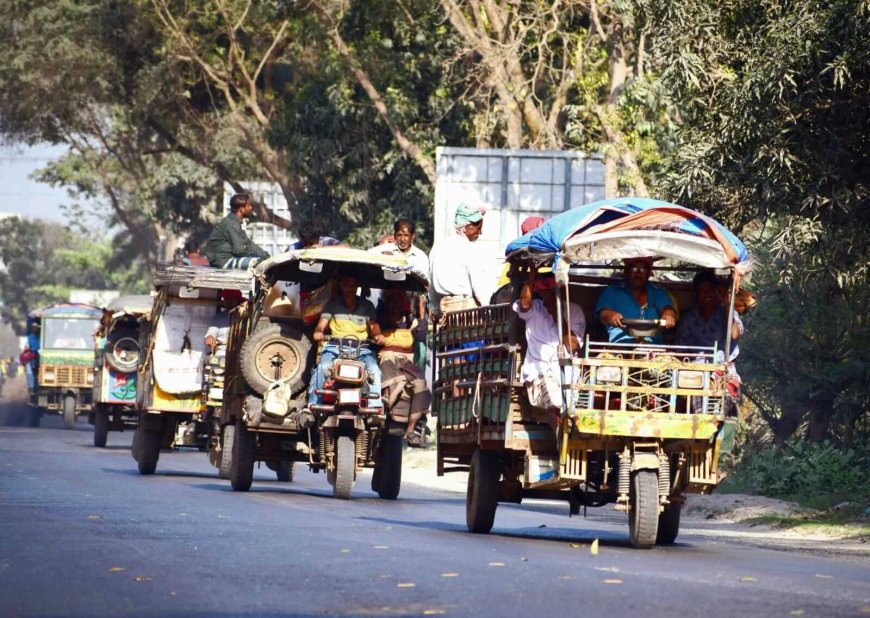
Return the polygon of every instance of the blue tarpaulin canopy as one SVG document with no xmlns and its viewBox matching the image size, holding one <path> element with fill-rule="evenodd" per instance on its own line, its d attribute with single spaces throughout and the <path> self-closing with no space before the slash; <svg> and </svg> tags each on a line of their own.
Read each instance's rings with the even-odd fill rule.
<svg viewBox="0 0 870 618">
<path fill-rule="evenodd" d="M 599 201 L 564 212 L 548 220 L 544 224 L 509 243 L 506 249 L 506 258 L 512 262 L 534 261 L 539 264 L 552 261 L 554 268 L 572 263 L 592 262 L 635 257 L 657 257 L 670 258 L 706 267 L 734 269 L 741 273 L 748 271 L 750 264 L 750 256 L 745 246 L 736 236 L 710 217 L 679 205 L 655 199 L 626 197 Z"/>
</svg>

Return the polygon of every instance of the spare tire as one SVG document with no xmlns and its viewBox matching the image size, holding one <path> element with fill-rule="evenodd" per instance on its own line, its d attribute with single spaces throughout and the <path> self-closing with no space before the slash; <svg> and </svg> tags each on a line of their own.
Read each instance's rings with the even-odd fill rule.
<svg viewBox="0 0 870 618">
<path fill-rule="evenodd" d="M 114 339 L 110 339 L 106 344 L 104 350 L 104 356 L 109 366 L 116 371 L 122 373 L 131 373 L 137 370 L 139 363 L 139 342 L 133 337 L 127 336 Z"/>
<path fill-rule="evenodd" d="M 254 391 L 264 394 L 272 384 L 278 381 L 285 381 L 290 384 L 291 391 L 295 393 L 305 388 L 308 371 L 309 358 L 312 346 L 311 342 L 301 329 L 293 325 L 281 323 L 269 323 L 253 331 L 240 348 L 239 359 L 241 371 L 247 382 Z"/>
</svg>

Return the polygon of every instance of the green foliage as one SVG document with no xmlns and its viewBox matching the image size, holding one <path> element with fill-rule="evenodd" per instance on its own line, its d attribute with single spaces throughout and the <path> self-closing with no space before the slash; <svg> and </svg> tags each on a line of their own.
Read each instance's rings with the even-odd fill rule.
<svg viewBox="0 0 870 618">
<path fill-rule="evenodd" d="M 827 441 L 815 443 L 798 440 L 789 440 L 781 448 L 772 445 L 750 454 L 746 454 L 736 471 L 734 480 L 752 492 L 773 497 L 814 496 L 833 494 L 849 496 L 854 500 L 867 500 L 870 496 L 870 448 L 867 442 L 854 449 L 842 449 Z"/>
</svg>

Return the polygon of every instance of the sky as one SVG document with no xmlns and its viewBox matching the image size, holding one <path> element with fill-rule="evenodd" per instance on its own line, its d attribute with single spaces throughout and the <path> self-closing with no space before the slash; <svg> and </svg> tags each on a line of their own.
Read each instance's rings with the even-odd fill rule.
<svg viewBox="0 0 870 618">
<path fill-rule="evenodd" d="M 70 202 L 65 190 L 32 180 L 28 176 L 50 161 L 63 155 L 66 150 L 62 147 L 48 145 L 33 147 L 22 145 L 0 145 L 0 214 L 15 213 L 30 219 L 39 218 L 67 224 L 61 205 Z"/>
</svg>

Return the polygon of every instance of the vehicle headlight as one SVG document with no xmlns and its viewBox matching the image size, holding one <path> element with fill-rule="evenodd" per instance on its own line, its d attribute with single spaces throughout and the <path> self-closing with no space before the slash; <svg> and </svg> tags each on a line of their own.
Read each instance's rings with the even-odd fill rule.
<svg viewBox="0 0 870 618">
<path fill-rule="evenodd" d="M 704 388 L 704 371 L 688 371 L 684 370 L 678 372 L 677 383 L 678 388 L 689 389 L 700 389 Z"/>
<path fill-rule="evenodd" d="M 340 389 L 339 391 L 338 404 L 360 404 L 360 393 L 358 389 Z"/>
<path fill-rule="evenodd" d="M 605 366 L 596 368 L 596 381 L 599 383 L 621 383 L 621 367 Z"/>
<path fill-rule="evenodd" d="M 362 377 L 362 369 L 358 364 L 342 363 L 337 368 L 337 377 L 341 379 L 350 380 L 360 380 Z"/>
<path fill-rule="evenodd" d="M 87 383 L 92 384 L 94 381 L 94 373 L 92 372 L 88 372 L 86 376 L 86 379 Z"/>
</svg>

